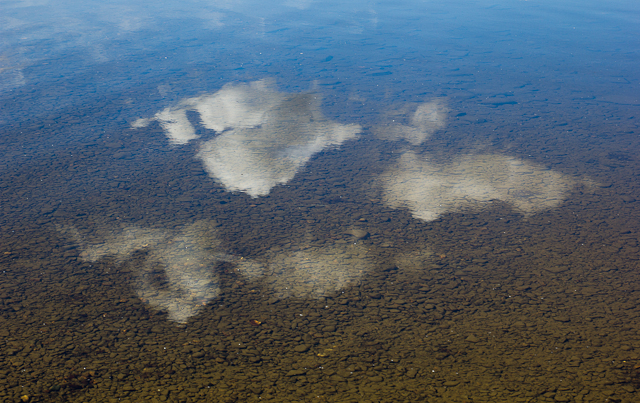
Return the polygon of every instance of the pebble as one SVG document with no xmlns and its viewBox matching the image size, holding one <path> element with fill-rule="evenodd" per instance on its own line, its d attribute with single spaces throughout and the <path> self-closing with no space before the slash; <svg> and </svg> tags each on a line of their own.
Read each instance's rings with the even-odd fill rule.
<svg viewBox="0 0 640 403">
<path fill-rule="evenodd" d="M 297 346 L 296 346 L 292 349 L 296 352 L 301 353 L 305 352 L 309 350 L 309 346 L 305 345 L 299 345 Z"/>
<path fill-rule="evenodd" d="M 480 341 L 476 336 L 472 335 L 469 335 L 465 340 L 472 343 L 476 343 Z"/>
</svg>

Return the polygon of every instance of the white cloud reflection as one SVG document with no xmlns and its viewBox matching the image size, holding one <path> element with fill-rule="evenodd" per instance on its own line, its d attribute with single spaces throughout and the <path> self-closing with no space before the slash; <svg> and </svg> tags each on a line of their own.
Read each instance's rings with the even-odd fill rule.
<svg viewBox="0 0 640 403">
<path fill-rule="evenodd" d="M 6 65 L 6 59 L 0 56 L 0 94 L 5 93 L 5 92 L 21 86 L 25 84 L 25 79 L 21 66 L 16 66 Z"/>
<path fill-rule="evenodd" d="M 132 128 L 144 127 L 152 120 L 158 121 L 172 144 L 183 144 L 199 138 L 193 125 L 188 119 L 187 112 L 194 111 L 199 114 L 201 125 L 220 134 L 216 137 L 202 143 L 197 156 L 203 163 L 209 174 L 225 186 L 227 190 L 245 192 L 253 197 L 264 196 L 276 185 L 285 183 L 292 179 L 300 168 L 316 153 L 330 146 L 338 145 L 357 136 L 361 128 L 356 124 L 341 124 L 329 120 L 321 113 L 319 96 L 310 92 L 293 94 L 278 92 L 272 81 L 264 80 L 245 84 L 230 84 L 213 94 L 183 100 L 176 107 L 163 109 L 151 119 L 139 119 L 132 124 Z"/>
<path fill-rule="evenodd" d="M 284 0 L 283 5 L 290 7 L 295 8 L 299 10 L 304 10 L 309 8 L 314 2 L 314 0 Z"/>
<path fill-rule="evenodd" d="M 238 268 L 241 273 L 250 280 L 260 280 L 279 297 L 319 298 L 328 296 L 356 282 L 374 266 L 364 245 L 360 244 L 336 244 L 323 247 L 309 247 L 269 253 L 266 257 L 266 265 L 261 265 L 253 261 L 242 261 L 238 263 Z"/>
<path fill-rule="evenodd" d="M 74 238 L 82 250 L 80 257 L 86 261 L 95 262 L 107 257 L 115 258 L 118 265 L 130 261 L 136 276 L 133 286 L 139 298 L 155 309 L 167 312 L 169 320 L 179 323 L 185 323 L 205 305 L 220 294 L 220 285 L 215 269 L 220 262 L 228 262 L 236 266 L 240 274 L 250 281 L 261 284 L 272 294 L 279 297 L 318 298 L 329 296 L 348 286 L 356 283 L 375 266 L 366 247 L 361 243 L 340 243 L 319 247 L 303 246 L 287 250 L 271 251 L 254 260 L 246 259 L 229 255 L 223 251 L 221 239 L 213 228 L 217 225 L 204 220 L 172 230 L 168 230 L 130 226 L 115 231 L 100 242 L 89 243 L 74 228 L 59 228 L 60 231 Z"/>
<path fill-rule="evenodd" d="M 94 244 L 83 244 L 76 234 L 76 239 L 80 241 L 83 248 L 81 256 L 84 260 L 94 262 L 108 256 L 114 257 L 121 263 L 130 258 L 135 251 L 146 251 L 144 262 L 141 266 L 136 268 L 137 280 L 135 284 L 135 291 L 141 299 L 157 309 L 166 311 L 170 320 L 180 323 L 186 323 L 189 318 L 194 315 L 210 300 L 218 296 L 220 290 L 217 276 L 214 272 L 215 266 L 218 262 L 231 260 L 231 257 L 223 253 L 219 240 L 211 230 L 211 225 L 204 222 L 198 222 L 184 227 L 176 231 L 135 227 L 128 227 L 115 233 L 102 242 Z"/>
<path fill-rule="evenodd" d="M 566 175 L 509 156 L 487 154 L 462 156 L 448 163 L 436 163 L 427 156 L 420 156 L 412 152 L 405 152 L 396 165 L 388 169 L 380 178 L 383 187 L 385 203 L 394 208 L 405 207 L 410 209 L 414 217 L 427 221 L 434 220 L 448 212 L 454 212 L 466 207 L 479 207 L 493 200 L 501 200 L 511 205 L 515 209 L 525 214 L 530 214 L 558 206 L 577 182 Z"/>
<path fill-rule="evenodd" d="M 375 126 L 372 131 L 381 139 L 395 141 L 404 140 L 413 145 L 419 145 L 429 138 L 437 131 L 445 127 L 449 110 L 446 100 L 442 98 L 436 98 L 418 105 L 415 110 L 410 116 L 407 124 L 402 124 L 391 119 L 393 122 Z"/>
</svg>

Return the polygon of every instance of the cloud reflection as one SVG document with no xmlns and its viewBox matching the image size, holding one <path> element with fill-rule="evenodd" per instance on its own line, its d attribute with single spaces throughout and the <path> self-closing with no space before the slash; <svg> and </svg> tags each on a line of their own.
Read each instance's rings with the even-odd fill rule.
<svg viewBox="0 0 640 403">
<path fill-rule="evenodd" d="M 198 222 L 174 231 L 133 227 L 128 227 L 114 234 L 101 243 L 84 245 L 81 258 L 93 262 L 108 256 L 114 257 L 121 263 L 130 258 L 135 251 L 146 251 L 144 262 L 137 270 L 136 292 L 141 299 L 157 309 L 166 311 L 170 320 L 183 324 L 210 300 L 218 296 L 220 290 L 217 276 L 214 272 L 215 266 L 218 262 L 232 260 L 230 256 L 223 253 L 219 240 L 211 230 L 211 225 L 204 222 Z"/>
<path fill-rule="evenodd" d="M 383 124 L 373 128 L 373 132 L 381 139 L 395 141 L 404 140 L 413 145 L 419 145 L 432 136 L 436 131 L 445 127 L 449 110 L 446 100 L 442 98 L 436 98 L 418 105 L 413 113 L 409 117 L 407 124 L 402 124 L 392 119 L 392 123 Z"/>
<path fill-rule="evenodd" d="M 11 59 L 7 56 L 0 54 L 0 95 L 7 91 L 21 86 L 25 84 L 25 78 L 23 72 L 23 67 L 16 61 Z"/>
<path fill-rule="evenodd" d="M 230 84 L 213 94 L 183 100 L 175 108 L 166 108 L 151 119 L 139 119 L 132 124 L 133 128 L 145 127 L 153 120 L 158 121 L 172 144 L 183 144 L 199 138 L 187 115 L 188 110 L 199 113 L 201 125 L 220 134 L 213 139 L 203 142 L 197 156 L 203 163 L 209 174 L 225 186 L 227 190 L 244 192 L 254 197 L 267 195 L 274 186 L 290 181 L 301 167 L 308 162 L 312 155 L 330 146 L 338 145 L 357 136 L 361 129 L 357 124 L 341 124 L 329 120 L 321 113 L 319 96 L 310 92 L 293 94 L 278 92 L 272 81 L 264 80 L 245 84 Z"/>
<path fill-rule="evenodd" d="M 358 281 L 373 265 L 365 247 L 361 244 L 337 244 L 323 247 L 308 247 L 294 250 L 271 253 L 267 258 L 267 264 L 263 266 L 253 262 L 240 262 L 238 266 L 241 274 L 252 280 L 262 280 L 278 297 L 319 298 L 328 296 Z"/>
<path fill-rule="evenodd" d="M 414 217 L 427 221 L 434 220 L 448 212 L 455 212 L 464 207 L 477 207 L 495 200 L 502 200 L 524 214 L 530 214 L 558 206 L 576 183 L 572 178 L 545 168 L 509 156 L 487 154 L 463 156 L 448 163 L 436 163 L 427 156 L 420 156 L 412 152 L 405 152 L 396 165 L 388 169 L 381 177 L 385 203 L 394 208 L 405 207 L 410 209 Z"/>
<path fill-rule="evenodd" d="M 133 286 L 139 298 L 154 308 L 168 313 L 168 319 L 180 323 L 185 323 L 205 305 L 220 294 L 220 284 L 215 270 L 217 265 L 222 262 L 234 264 L 241 275 L 250 281 L 262 284 L 276 297 L 319 298 L 329 296 L 350 285 L 357 283 L 374 265 L 367 249 L 362 243 L 340 243 L 319 247 L 304 246 L 287 250 L 271 251 L 254 260 L 232 256 L 225 253 L 213 223 L 200 221 L 171 231 L 167 230 L 130 226 L 116 231 L 101 242 L 87 243 L 75 229 L 65 228 L 60 230 L 76 239 L 82 249 L 81 258 L 86 261 L 95 262 L 107 257 L 115 258 L 118 264 L 130 262 L 136 276 Z"/>
</svg>

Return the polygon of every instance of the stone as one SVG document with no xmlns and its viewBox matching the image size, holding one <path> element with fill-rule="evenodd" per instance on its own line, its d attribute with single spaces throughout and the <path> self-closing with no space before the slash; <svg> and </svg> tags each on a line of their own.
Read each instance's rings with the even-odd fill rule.
<svg viewBox="0 0 640 403">
<path fill-rule="evenodd" d="M 296 370 L 291 370 L 288 372 L 287 372 L 286 376 L 298 376 L 303 375 L 307 372 L 306 371 L 298 369 Z"/>
<path fill-rule="evenodd" d="M 295 347 L 292 349 L 296 352 L 301 353 L 305 352 L 309 350 L 309 346 L 305 345 L 299 345 Z"/>
<path fill-rule="evenodd" d="M 369 236 L 369 233 L 367 231 L 360 229 L 351 229 L 345 232 L 345 233 L 349 234 L 356 238 L 357 239 L 364 239 Z"/>
<path fill-rule="evenodd" d="M 465 340 L 472 343 L 476 343 L 480 341 L 476 336 L 472 335 L 469 335 Z"/>
</svg>

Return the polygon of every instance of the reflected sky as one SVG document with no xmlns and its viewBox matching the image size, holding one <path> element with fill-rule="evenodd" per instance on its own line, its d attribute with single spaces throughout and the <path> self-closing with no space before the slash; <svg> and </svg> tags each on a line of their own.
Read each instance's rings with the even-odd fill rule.
<svg viewBox="0 0 640 403">
<path fill-rule="evenodd" d="M 215 223 L 198 222 L 172 231 L 160 229 L 128 227 L 117 230 L 110 236 L 98 243 L 87 243 L 75 228 L 62 228 L 62 232 L 73 235 L 83 251 L 79 256 L 84 260 L 91 262 L 110 257 L 115 258 L 117 263 L 121 265 L 137 252 L 141 253 L 141 263 L 134 267 L 136 280 L 133 285 L 138 296 L 153 307 L 168 312 L 168 319 L 180 323 L 184 323 L 212 299 L 218 296 L 220 290 L 215 269 L 218 263 L 235 260 L 230 256 L 225 254 L 220 247 L 220 241 L 213 230 Z"/>
<path fill-rule="evenodd" d="M 379 138 L 387 140 L 404 140 L 415 146 L 420 145 L 438 130 L 443 129 L 446 125 L 447 115 L 449 111 L 446 99 L 434 99 L 417 105 L 414 110 L 409 111 L 408 105 L 401 109 L 401 112 L 391 117 L 387 117 L 387 122 L 373 127 L 372 130 Z M 406 124 L 402 124 L 400 120 L 407 120 Z M 409 116 L 408 120 L 405 116 Z"/>
<path fill-rule="evenodd" d="M 137 295 L 157 310 L 167 311 L 169 319 L 183 324 L 224 291 L 216 273 L 221 264 L 233 265 L 248 281 L 263 285 L 280 297 L 324 298 L 362 280 L 380 265 L 373 240 L 353 239 L 340 243 L 336 232 L 343 233 L 361 218 L 373 228 L 382 208 L 408 213 L 422 224 L 469 211 L 479 215 L 497 204 L 525 217 L 560 209 L 577 187 L 594 188 L 613 163 L 599 163 L 601 146 L 624 147 L 612 132 L 630 133 L 631 108 L 618 115 L 615 108 L 639 106 L 636 59 L 626 50 L 640 38 L 626 11 L 638 7 L 620 2 L 607 11 L 589 3 L 560 18 L 553 2 L 538 1 L 495 4 L 478 1 L 454 3 L 401 2 L 399 8 L 364 0 L 345 4 L 313 1 L 166 2 L 159 6 L 135 2 L 56 2 L 43 0 L 3 2 L 0 6 L 0 123 L 4 131 L 2 172 L 16 177 L 5 194 L 21 224 L 20 207 L 33 210 L 34 222 L 51 224 L 80 246 L 80 260 L 93 263 L 110 261 L 135 267 Z M 426 243 L 384 257 L 398 267 L 419 270 L 432 256 L 432 245 Z M 326 208 L 326 223 L 303 219 L 286 221 L 295 230 L 281 229 L 277 240 L 269 240 L 278 209 L 287 219 L 302 211 L 309 215 L 310 206 Z M 320 241 L 307 241 L 300 233 L 317 231 Z M 608 37 L 589 34 L 608 25 Z M 604 59 L 615 61 L 615 71 L 600 64 Z M 253 213 L 263 201 L 273 209 Z M 247 252 L 251 257 L 234 256 L 234 248 Z M 596 115 L 604 128 L 590 124 Z M 102 234 L 91 240 L 92 227 Z M 552 20 L 543 31 L 538 26 Z"/>
<path fill-rule="evenodd" d="M 412 401 L 513 400 L 515 396 L 551 396 L 557 400 L 628 400 L 639 389 L 632 355 L 639 350 L 637 317 L 639 236 L 640 108 L 640 1 L 515 0 L 399 0 L 394 2 L 295 0 L 100 1 L 0 0 L 0 310 L 7 325 L 0 328 L 1 362 L 8 368 L 0 395 L 15 401 L 189 400 L 196 401 L 385 401 L 401 395 Z"/>
<path fill-rule="evenodd" d="M 264 282 L 273 290 L 278 297 L 318 298 L 330 296 L 350 285 L 355 285 L 368 271 L 373 269 L 374 265 L 367 255 L 367 248 L 361 244 L 338 244 L 322 247 L 307 246 L 302 248 L 270 253 L 265 257 L 266 263 L 258 271 L 255 262 L 241 262 L 238 268 L 240 273 L 250 280 Z"/>
<path fill-rule="evenodd" d="M 91 263 L 112 257 L 120 267 L 130 261 L 135 275 L 133 286 L 139 298 L 155 309 L 167 312 L 169 320 L 183 324 L 209 302 L 221 293 L 217 274 L 221 263 L 233 264 L 240 276 L 253 283 L 269 287 L 278 297 L 317 298 L 328 297 L 350 285 L 354 285 L 376 265 L 369 257 L 368 249 L 354 235 L 351 242 L 319 247 L 304 243 L 286 250 L 270 251 L 255 260 L 230 255 L 225 252 L 214 222 L 202 221 L 173 230 L 133 227 L 126 227 L 116 230 L 105 238 L 98 240 L 93 236 L 84 236 L 75 228 L 69 227 L 57 229 L 75 241 L 81 249 L 80 258 Z"/>
<path fill-rule="evenodd" d="M 404 153 L 396 165 L 382 175 L 381 182 L 384 189 L 384 200 L 390 206 L 396 208 L 405 207 L 410 209 L 414 217 L 427 221 L 434 220 L 449 212 L 456 212 L 466 208 L 481 208 L 494 201 L 504 201 L 517 211 L 527 215 L 553 208 L 559 206 L 578 181 L 549 169 L 504 155 L 476 154 L 457 157 L 450 162 L 438 163 L 427 155 L 418 155 L 409 151 Z"/>
<path fill-rule="evenodd" d="M 203 162 L 207 171 L 230 191 L 241 191 L 255 197 L 267 195 L 275 185 L 287 183 L 314 154 L 329 146 L 337 145 L 354 138 L 360 131 L 359 124 L 344 125 L 327 120 L 320 110 L 319 94 L 287 94 L 277 91 L 273 82 L 264 80 L 247 84 L 227 85 L 216 93 L 181 101 L 177 107 L 169 108 L 157 113 L 154 118 L 159 122 L 172 144 L 185 144 L 200 137 L 186 115 L 188 110 L 198 111 L 202 126 L 217 133 L 216 137 L 202 143 L 196 157 Z M 142 118 L 132 124 L 133 128 L 145 127 L 151 120 Z"/>
<path fill-rule="evenodd" d="M 196 143 L 193 157 L 201 161 L 209 175 L 231 192 L 243 192 L 254 198 L 267 196 L 275 186 L 289 183 L 299 171 L 303 170 L 313 155 L 328 147 L 345 143 L 358 151 L 357 135 L 364 129 L 358 124 L 343 124 L 329 121 L 322 112 L 320 92 L 290 93 L 278 91 L 274 79 L 244 83 L 228 83 L 217 92 L 183 100 L 158 112 L 152 118 L 139 118 L 130 125 L 136 134 L 147 135 L 143 130 L 157 123 L 175 151 L 191 143 Z M 147 255 L 140 267 L 136 291 L 141 298 L 155 308 L 168 311 L 168 319 L 181 323 L 197 313 L 201 307 L 220 293 L 216 273 L 216 263 L 226 262 L 234 265 L 238 273 L 249 281 L 266 287 L 279 298 L 323 298 L 355 284 L 378 265 L 360 240 L 368 234 L 365 230 L 351 228 L 343 232 L 359 235 L 347 242 L 335 243 L 328 238 L 322 247 L 301 239 L 286 247 L 268 250 L 253 258 L 232 257 L 221 246 L 222 233 L 203 237 L 206 227 L 216 225 L 199 222 L 174 231 L 126 227 L 104 241 L 84 246 L 81 257 L 92 262 L 113 255 L 122 262 L 143 249 Z M 397 151 L 387 159 L 379 162 L 385 169 L 370 183 L 382 194 L 382 201 L 393 209 L 408 209 L 415 218 L 426 222 L 470 209 L 480 211 L 495 202 L 505 203 L 516 212 L 526 216 L 559 207 L 576 185 L 594 185 L 589 179 L 574 178 L 537 164 L 503 154 L 478 152 L 444 158 L 430 150 L 429 139 L 446 128 L 450 109 L 445 98 L 435 98 L 421 103 L 400 105 L 396 109 L 402 111 L 387 123 L 368 125 L 368 132 L 374 137 L 393 144 Z M 433 256 L 429 244 L 423 244 L 420 249 L 402 252 L 392 259 L 394 265 L 408 271 L 420 270 Z M 160 267 L 167 282 L 165 288 L 154 286 L 150 280 L 155 267 Z"/>
</svg>

